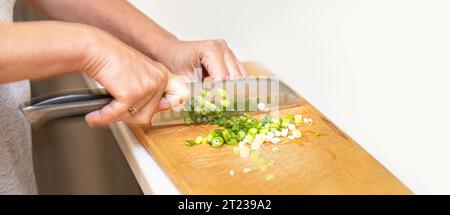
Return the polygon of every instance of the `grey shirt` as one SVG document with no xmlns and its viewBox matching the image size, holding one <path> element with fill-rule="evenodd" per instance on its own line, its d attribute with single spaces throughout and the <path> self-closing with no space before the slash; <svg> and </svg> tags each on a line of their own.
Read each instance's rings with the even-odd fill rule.
<svg viewBox="0 0 450 215">
<path fill-rule="evenodd" d="M 37 194 L 35 178 L 33 169 L 31 143 L 31 130 L 30 126 L 18 109 L 18 105 L 26 101 L 30 98 L 30 91 L 29 80 L 10 83 L 0 84 L 0 194 Z M 12 22 L 13 8 L 15 0 L 0 0 L 0 22 Z M 1 40 L 0 47 L 1 49 Z"/>
</svg>

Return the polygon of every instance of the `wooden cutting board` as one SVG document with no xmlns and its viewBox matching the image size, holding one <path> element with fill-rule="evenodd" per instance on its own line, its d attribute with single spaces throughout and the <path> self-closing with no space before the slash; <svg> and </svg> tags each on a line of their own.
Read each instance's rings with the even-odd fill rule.
<svg viewBox="0 0 450 215">
<path fill-rule="evenodd" d="M 242 158 L 233 151 L 233 147 L 225 145 L 219 149 L 203 144 L 190 147 L 185 146 L 185 139 L 194 139 L 200 135 L 205 136 L 217 126 L 207 125 L 185 125 L 160 128 L 156 128 L 146 131 L 138 127 L 132 127 L 133 131 L 148 151 L 162 167 L 182 194 L 188 194 L 411 194 L 412 192 L 367 152 L 310 104 L 305 100 L 300 106 L 280 111 L 280 115 L 293 114 L 300 114 L 313 119 L 313 125 L 302 124 L 299 128 L 303 134 L 302 138 L 276 145 L 265 143 L 260 153 L 260 158 Z M 245 65 L 249 73 L 255 75 L 262 75 L 272 74 L 256 63 L 248 61 Z M 272 163 L 267 169 L 261 170 L 260 161 Z M 279 152 L 273 154 L 272 147 L 278 147 Z M 251 172 L 243 173 L 243 168 L 250 168 Z M 232 177 L 230 170 L 236 172 Z"/>
</svg>

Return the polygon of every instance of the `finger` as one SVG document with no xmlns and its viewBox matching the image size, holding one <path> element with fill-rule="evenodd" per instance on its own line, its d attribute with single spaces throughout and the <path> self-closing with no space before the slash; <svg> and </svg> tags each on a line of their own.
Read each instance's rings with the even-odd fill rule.
<svg viewBox="0 0 450 215">
<path fill-rule="evenodd" d="M 162 111 L 170 109 L 180 104 L 182 104 L 183 100 L 183 99 L 176 95 L 170 95 L 166 94 L 166 95 L 162 97 L 159 106 L 158 111 Z"/>
<path fill-rule="evenodd" d="M 160 88 L 154 95 L 150 97 L 144 105 L 140 108 L 136 114 L 128 114 L 123 116 L 123 121 L 130 124 L 134 124 L 147 127 L 151 125 L 150 124 L 153 114 L 157 111 L 159 104 L 160 99 L 163 93 L 164 88 Z"/>
<path fill-rule="evenodd" d="M 224 58 L 222 54 L 217 52 L 214 53 L 206 56 L 202 58 L 201 59 L 202 63 L 208 72 L 208 73 L 213 80 L 224 80 L 227 78 L 228 72 L 227 68 L 224 62 Z"/>
<path fill-rule="evenodd" d="M 237 64 L 234 57 L 233 57 L 231 53 L 224 53 L 224 61 L 229 73 L 229 78 L 232 79 L 237 79 L 242 78 L 242 77 L 239 66 Z"/>
<path fill-rule="evenodd" d="M 115 99 L 107 105 L 101 109 L 97 111 L 92 112 L 86 115 L 86 120 L 91 127 L 102 126 L 119 121 L 126 115 L 124 114 L 130 114 L 128 111 L 130 108 L 132 106 L 139 110 L 151 99 L 152 95 L 150 95 L 134 103 L 125 102 L 121 102 Z M 119 106 L 120 103 L 120 108 Z"/>
<path fill-rule="evenodd" d="M 105 106 L 101 109 L 87 114 L 85 118 L 90 127 L 94 127 L 99 126 L 103 126 L 116 121 L 118 120 L 120 115 L 124 112 L 127 111 L 130 106 L 129 104 L 118 101 L 114 99 L 109 104 Z"/>
<path fill-rule="evenodd" d="M 146 96 L 133 104 L 132 107 L 136 108 L 137 110 L 137 112 L 133 113 L 131 111 L 131 114 L 127 108 L 127 111 L 123 113 L 122 114 L 122 115 L 118 117 L 123 121 L 126 121 L 131 117 L 137 114 L 139 114 L 149 101 L 153 98 L 154 94 L 155 93 L 148 93 L 150 94 Z M 131 109 L 131 106 L 130 107 Z"/>
<path fill-rule="evenodd" d="M 246 78 L 248 75 L 247 71 L 246 69 L 240 61 L 234 56 L 235 63 L 236 63 L 239 68 L 240 73 L 242 78 Z"/>
<path fill-rule="evenodd" d="M 231 49 L 229 49 L 229 51 L 231 54 L 235 63 L 239 69 L 240 74 L 242 78 L 246 78 L 247 76 L 247 72 L 245 68 L 241 62 L 239 60 Z"/>
<path fill-rule="evenodd" d="M 189 96 L 189 88 L 188 88 L 186 83 L 187 83 L 177 76 L 173 78 L 171 78 L 168 82 L 164 95 L 161 99 L 159 106 L 159 111 L 167 110 L 168 109 L 173 108 L 183 103 Z"/>
</svg>

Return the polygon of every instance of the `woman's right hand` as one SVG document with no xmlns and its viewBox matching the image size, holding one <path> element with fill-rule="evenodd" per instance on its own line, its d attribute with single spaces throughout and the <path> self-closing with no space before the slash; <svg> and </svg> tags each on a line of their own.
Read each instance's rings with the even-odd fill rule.
<svg viewBox="0 0 450 215">
<path fill-rule="evenodd" d="M 91 29 L 95 32 L 91 43 L 86 47 L 88 54 L 84 61 L 82 62 L 81 69 L 96 81 L 100 83 L 114 98 L 110 103 L 101 109 L 90 113 L 86 116 L 86 120 L 90 126 L 103 126 L 113 122 L 122 121 L 133 124 L 150 125 L 151 120 L 154 113 L 159 110 L 160 102 L 167 85 L 169 71 L 164 65 L 151 59 L 123 43 L 112 36 L 96 29 Z M 136 113 L 129 113 L 130 106 L 137 109 Z"/>
</svg>

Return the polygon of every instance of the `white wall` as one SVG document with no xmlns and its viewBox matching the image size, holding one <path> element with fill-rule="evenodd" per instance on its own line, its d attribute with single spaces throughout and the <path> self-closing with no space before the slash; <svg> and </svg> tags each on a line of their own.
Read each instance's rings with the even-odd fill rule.
<svg viewBox="0 0 450 215">
<path fill-rule="evenodd" d="M 450 193 L 450 113 L 450 62 L 450 1 L 382 0 L 343 0 L 339 1 L 311 0 L 284 0 L 280 1 L 258 0 L 158 0 L 131 0 L 133 4 L 180 38 L 190 40 L 210 38 L 225 38 L 240 58 L 260 61 L 292 86 L 381 162 L 417 194 Z"/>
</svg>

